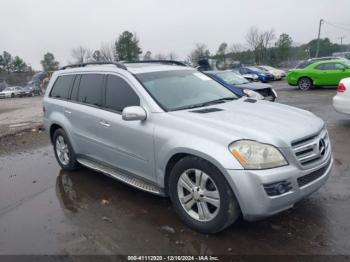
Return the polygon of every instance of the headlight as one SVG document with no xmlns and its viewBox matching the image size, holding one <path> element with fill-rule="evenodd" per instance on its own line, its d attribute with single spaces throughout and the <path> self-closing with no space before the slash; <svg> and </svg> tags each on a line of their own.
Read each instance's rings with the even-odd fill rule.
<svg viewBox="0 0 350 262">
<path fill-rule="evenodd" d="M 248 97 L 258 100 L 262 100 L 265 98 L 262 95 L 255 91 L 247 89 L 244 89 L 243 91 Z"/>
<path fill-rule="evenodd" d="M 263 144 L 255 141 L 247 140 L 242 140 L 232 143 L 229 147 L 229 149 L 232 154 L 240 163 L 245 169 L 263 169 L 274 168 L 287 165 L 289 164 L 279 150 L 275 147 L 271 145 Z"/>
</svg>

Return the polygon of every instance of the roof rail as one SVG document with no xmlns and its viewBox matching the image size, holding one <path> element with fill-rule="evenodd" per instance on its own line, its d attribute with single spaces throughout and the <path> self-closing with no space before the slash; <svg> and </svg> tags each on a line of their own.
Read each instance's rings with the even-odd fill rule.
<svg viewBox="0 0 350 262">
<path fill-rule="evenodd" d="M 184 63 L 179 61 L 173 60 L 143 60 L 141 61 L 135 61 L 125 62 L 126 64 L 131 63 L 155 63 L 171 65 L 184 66 L 188 67 L 186 66 L 189 66 Z"/>
<path fill-rule="evenodd" d="M 70 68 L 84 67 L 90 65 L 114 65 L 119 68 L 126 70 L 127 70 L 127 67 L 124 65 L 120 63 L 116 62 L 86 62 L 88 63 L 83 63 L 68 65 L 61 67 L 60 70 L 64 70 Z"/>
</svg>

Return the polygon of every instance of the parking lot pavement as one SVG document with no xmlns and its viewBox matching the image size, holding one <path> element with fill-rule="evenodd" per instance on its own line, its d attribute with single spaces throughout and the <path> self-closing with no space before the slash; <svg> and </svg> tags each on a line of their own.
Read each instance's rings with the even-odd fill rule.
<svg viewBox="0 0 350 262">
<path fill-rule="evenodd" d="M 0 99 L 0 137 L 10 134 L 16 133 L 22 130 L 38 127 L 42 122 L 42 97 L 37 97 L 16 98 L 8 99 Z"/>
<path fill-rule="evenodd" d="M 240 220 L 222 233 L 214 235 L 203 235 L 193 231 L 180 222 L 171 207 L 169 200 L 138 191 L 99 173 L 85 169 L 75 172 L 64 172 L 60 170 L 53 155 L 53 151 L 45 134 L 38 132 L 32 132 L 14 137 L 9 137 L 0 143 L 0 254 L 188 254 L 338 254 L 350 254 L 350 117 L 335 112 L 331 105 L 331 99 L 336 89 L 322 89 L 302 92 L 288 86 L 282 81 L 274 84 L 280 96 L 278 101 L 310 110 L 326 121 L 333 147 L 335 162 L 331 177 L 325 186 L 287 211 L 261 221 L 251 222 Z"/>
</svg>

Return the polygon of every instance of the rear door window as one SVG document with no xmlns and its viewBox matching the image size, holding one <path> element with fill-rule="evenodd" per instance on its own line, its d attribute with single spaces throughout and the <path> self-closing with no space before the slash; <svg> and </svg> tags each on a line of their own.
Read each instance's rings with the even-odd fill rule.
<svg viewBox="0 0 350 262">
<path fill-rule="evenodd" d="M 54 85 L 50 94 L 51 97 L 62 99 L 68 99 L 69 97 L 69 92 L 75 75 L 64 75 L 58 77 Z"/>
<path fill-rule="evenodd" d="M 109 75 L 107 78 L 105 107 L 112 110 L 120 112 L 126 107 L 131 106 L 136 106 L 140 105 L 140 100 L 138 96 L 135 92 L 125 80 L 117 76 L 113 75 Z"/>
<path fill-rule="evenodd" d="M 79 88 L 78 93 L 78 102 L 89 104 L 97 106 L 101 106 L 102 104 L 102 88 L 104 79 L 104 75 L 100 74 L 86 74 L 81 76 Z"/>
</svg>

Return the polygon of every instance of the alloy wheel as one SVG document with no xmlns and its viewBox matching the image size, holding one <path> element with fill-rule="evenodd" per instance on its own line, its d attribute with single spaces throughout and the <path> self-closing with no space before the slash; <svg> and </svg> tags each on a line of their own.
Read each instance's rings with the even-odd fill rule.
<svg viewBox="0 0 350 262">
<path fill-rule="evenodd" d="M 70 155 L 68 145 L 65 140 L 63 136 L 59 135 L 56 139 L 56 153 L 59 160 L 63 165 L 68 165 L 70 160 Z"/>
<path fill-rule="evenodd" d="M 215 183 L 210 177 L 209 175 L 202 171 L 197 169 L 188 169 L 181 174 L 178 181 L 177 185 L 177 189 L 178 197 L 182 206 L 186 213 L 194 219 L 198 221 L 203 221 L 207 222 L 213 220 L 219 212 L 220 206 L 220 195 L 217 187 Z"/>
</svg>

